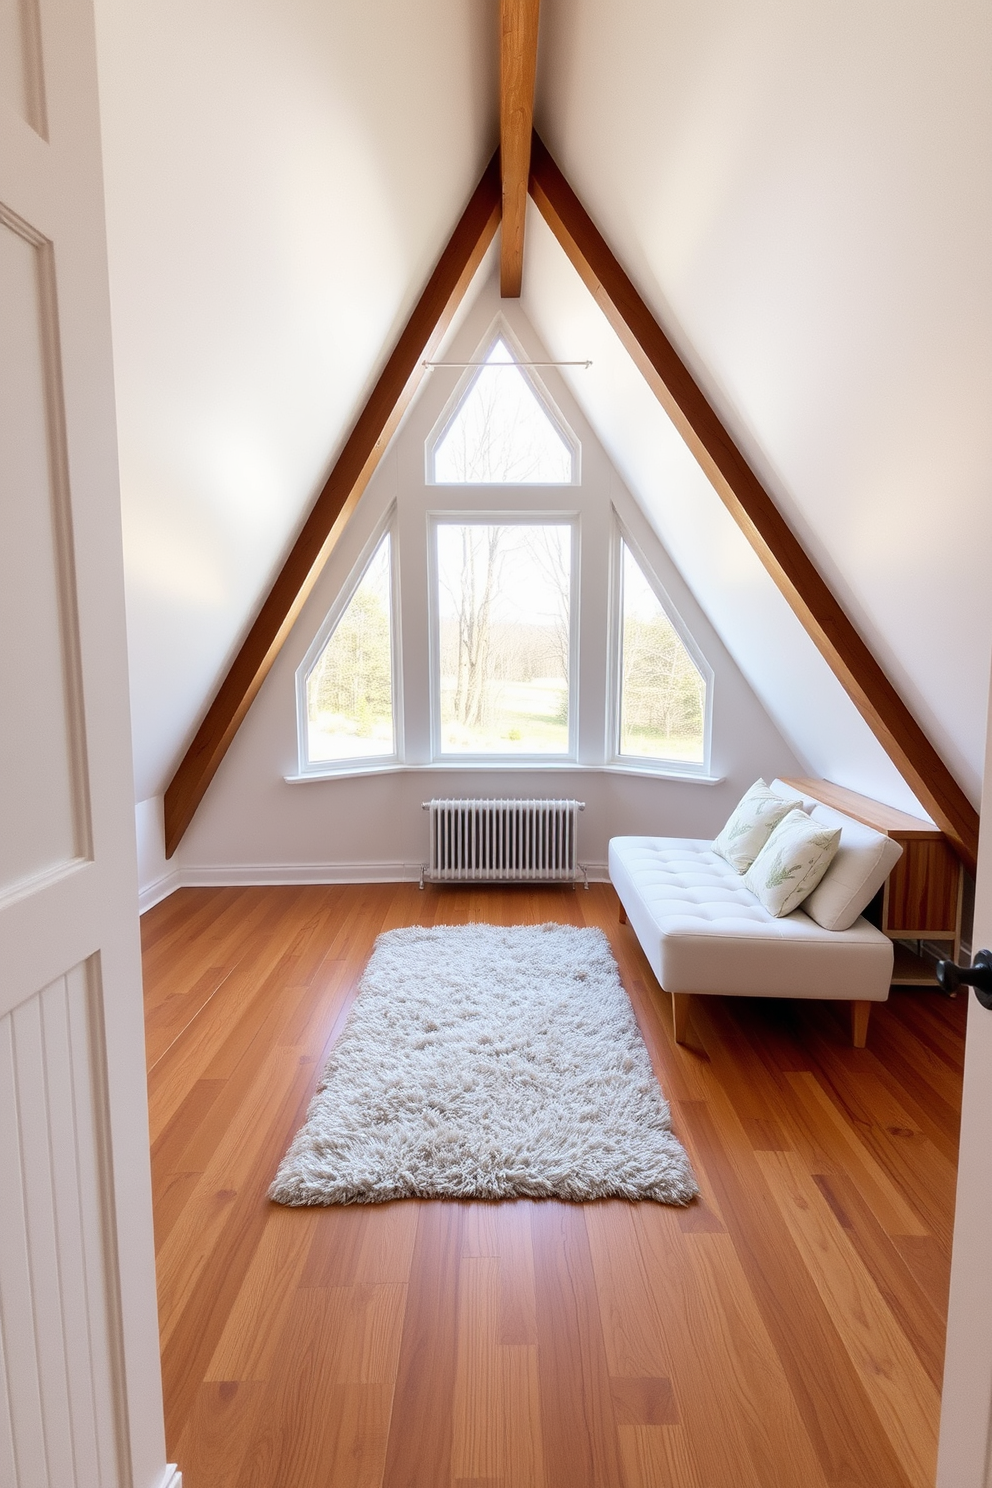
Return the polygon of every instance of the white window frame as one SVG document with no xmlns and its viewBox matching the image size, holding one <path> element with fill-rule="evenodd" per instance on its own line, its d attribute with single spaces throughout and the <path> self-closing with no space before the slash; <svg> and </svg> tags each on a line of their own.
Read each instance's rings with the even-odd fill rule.
<svg viewBox="0 0 992 1488">
<path fill-rule="evenodd" d="M 481 487 L 490 490 L 506 490 L 539 487 L 558 490 L 582 484 L 581 459 L 581 444 L 542 383 L 526 364 L 529 357 L 502 316 L 497 316 L 475 354 L 473 361 L 484 364 L 498 340 L 505 342 L 532 391 L 573 456 L 571 481 L 550 483 L 543 481 L 501 482 Z M 425 481 L 427 485 L 450 490 L 481 489 L 477 483 L 438 481 L 435 477 L 435 451 L 444 438 L 460 407 L 484 369 L 484 365 L 468 368 L 458 382 L 425 443 Z"/>
<path fill-rule="evenodd" d="M 692 635 L 640 546 L 625 526 L 614 507 L 613 538 L 610 565 L 610 613 L 611 617 L 608 758 L 611 765 L 631 772 L 662 776 L 710 778 L 714 681 L 713 669 Z M 675 759 L 657 759 L 621 753 L 620 738 L 622 703 L 623 592 L 622 565 L 624 543 L 629 548 L 645 579 L 704 679 L 705 699 L 703 726 L 703 758 L 700 762 Z"/>
<path fill-rule="evenodd" d="M 431 758 L 433 764 L 448 766 L 497 766 L 501 768 L 530 768 L 576 763 L 578 754 L 579 690 L 579 607 L 581 580 L 580 565 L 580 515 L 573 511 L 547 510 L 543 512 L 439 509 L 428 513 L 428 565 L 429 675 Z M 569 693 L 568 753 L 496 753 L 444 752 L 441 747 L 440 684 L 440 620 L 438 602 L 437 528 L 443 525 L 510 526 L 567 526 L 571 529 L 569 617 Z"/>
<path fill-rule="evenodd" d="M 376 526 L 344 583 L 295 674 L 297 709 L 298 769 L 300 777 L 332 777 L 369 773 L 379 769 L 394 769 L 404 761 L 404 724 L 402 710 L 402 660 L 400 646 L 399 548 L 396 518 L 396 506 L 394 502 Z M 308 680 L 327 643 L 352 600 L 381 544 L 389 536 L 390 566 L 390 620 L 392 711 L 394 746 L 393 753 L 358 756 L 340 760 L 309 760 L 309 743 Z"/>
</svg>

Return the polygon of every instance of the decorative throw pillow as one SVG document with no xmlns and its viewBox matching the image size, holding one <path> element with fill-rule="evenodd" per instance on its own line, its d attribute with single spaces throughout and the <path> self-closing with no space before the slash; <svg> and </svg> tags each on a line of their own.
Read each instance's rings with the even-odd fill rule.
<svg viewBox="0 0 992 1488">
<path fill-rule="evenodd" d="M 776 826 L 744 876 L 744 884 L 773 916 L 780 917 L 790 913 L 815 889 L 826 872 L 840 845 L 841 828 L 830 828 L 813 820 L 799 809 L 793 809 Z"/>
<path fill-rule="evenodd" d="M 804 903 L 804 911 L 823 927 L 832 930 L 844 930 L 851 927 L 885 881 L 902 854 L 902 846 L 885 835 L 829 807 L 817 805 L 811 813 L 811 819 L 826 827 L 839 827 L 841 832 L 840 846 L 828 871 L 819 885 Z"/>
<path fill-rule="evenodd" d="M 774 793 L 760 778 L 745 794 L 713 844 L 714 850 L 727 860 L 739 874 L 748 869 L 778 823 L 790 812 L 796 809 L 797 802 L 793 799 L 786 800 Z"/>
</svg>

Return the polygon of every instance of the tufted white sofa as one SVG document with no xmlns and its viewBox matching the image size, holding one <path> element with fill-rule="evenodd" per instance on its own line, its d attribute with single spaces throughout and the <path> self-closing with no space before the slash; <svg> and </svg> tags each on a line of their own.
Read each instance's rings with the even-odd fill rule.
<svg viewBox="0 0 992 1488">
<path fill-rule="evenodd" d="M 865 1045 L 871 1003 L 887 999 L 894 960 L 891 940 L 860 916 L 848 930 L 825 930 L 801 909 L 775 919 L 744 885 L 741 876 L 714 849 L 709 840 L 630 836 L 614 838 L 609 846 L 609 872 L 621 904 L 621 919 L 627 918 L 662 988 L 672 994 L 676 1040 L 685 1042 L 691 996 L 703 994 L 848 1000 L 852 1003 L 852 1039 L 857 1048 Z"/>
</svg>

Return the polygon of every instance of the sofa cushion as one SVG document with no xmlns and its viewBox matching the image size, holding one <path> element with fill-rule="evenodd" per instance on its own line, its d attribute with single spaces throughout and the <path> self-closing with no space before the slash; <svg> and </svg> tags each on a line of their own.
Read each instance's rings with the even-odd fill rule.
<svg viewBox="0 0 992 1488">
<path fill-rule="evenodd" d="M 773 916 L 779 917 L 797 908 L 816 887 L 828 869 L 837 851 L 841 836 L 840 827 L 828 827 L 814 820 L 801 809 L 793 809 L 778 823 L 744 876 L 744 884 Z"/>
<path fill-rule="evenodd" d="M 888 994 L 893 962 L 893 945 L 881 932 L 860 919 L 844 934 L 824 929 L 800 909 L 780 918 L 773 917 L 744 886 L 742 880 L 708 840 L 649 837 L 614 837 L 609 846 L 610 876 L 631 925 L 660 984 L 669 992 L 884 1001 Z"/>
<path fill-rule="evenodd" d="M 760 778 L 743 796 L 724 827 L 711 846 L 739 873 L 744 873 L 751 864 L 775 827 L 794 807 L 794 800 L 783 799 L 769 788 Z"/>
<path fill-rule="evenodd" d="M 803 903 L 804 911 L 826 929 L 840 931 L 849 928 L 867 906 L 884 882 L 902 854 L 902 846 L 885 835 L 827 806 L 816 804 L 810 818 L 828 827 L 840 827 L 840 846 L 823 879 Z"/>
</svg>

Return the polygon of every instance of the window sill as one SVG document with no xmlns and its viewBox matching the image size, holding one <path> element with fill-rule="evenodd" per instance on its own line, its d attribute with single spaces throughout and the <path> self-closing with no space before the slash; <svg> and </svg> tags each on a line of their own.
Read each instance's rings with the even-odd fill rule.
<svg viewBox="0 0 992 1488">
<path fill-rule="evenodd" d="M 708 785 L 724 783 L 726 777 L 669 767 L 662 765 L 639 765 L 631 763 L 622 763 L 614 761 L 599 767 L 604 772 L 653 778 Z"/>
<path fill-rule="evenodd" d="M 342 780 L 370 775 L 378 775 L 401 772 L 407 770 L 409 766 L 391 759 L 380 764 L 375 762 L 359 763 L 352 767 L 324 770 L 311 770 L 284 775 L 283 780 L 289 784 L 300 784 L 333 780 Z"/>
<path fill-rule="evenodd" d="M 578 764 L 574 759 L 538 757 L 520 758 L 509 757 L 495 758 L 467 758 L 453 757 L 449 759 L 435 760 L 425 764 L 408 766 L 412 769 L 435 772 L 460 771 L 485 771 L 524 770 L 532 772 L 562 772 L 587 771 L 601 767 Z"/>
<path fill-rule="evenodd" d="M 544 773 L 618 774 L 649 779 L 708 785 L 720 784 L 727 778 L 671 769 L 613 763 L 605 764 L 584 764 L 573 761 L 558 762 L 504 760 L 500 761 L 460 761 L 413 764 L 390 762 L 324 772 L 311 771 L 284 775 L 284 781 L 291 785 L 344 780 L 353 778 L 394 773 L 498 773 L 503 772 Z"/>
</svg>

